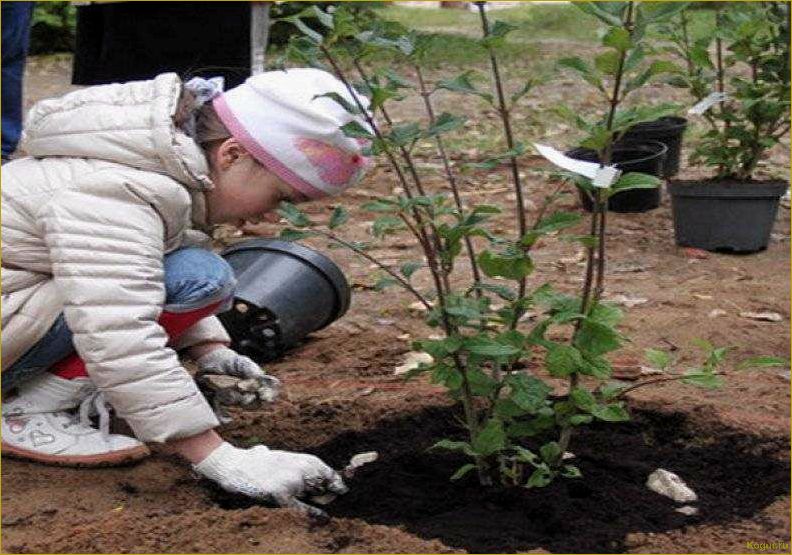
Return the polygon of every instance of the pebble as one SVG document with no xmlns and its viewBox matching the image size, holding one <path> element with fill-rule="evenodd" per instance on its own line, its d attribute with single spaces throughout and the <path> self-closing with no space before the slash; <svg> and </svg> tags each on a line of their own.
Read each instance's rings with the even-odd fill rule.
<svg viewBox="0 0 792 555">
<path fill-rule="evenodd" d="M 699 510 L 695 507 L 688 505 L 676 508 L 675 511 L 682 514 L 686 516 L 692 516 L 698 514 Z"/>
<path fill-rule="evenodd" d="M 709 312 L 708 317 L 711 318 L 715 318 L 727 315 L 727 311 L 726 311 L 722 309 L 713 309 L 713 310 Z"/>
<path fill-rule="evenodd" d="M 421 352 L 413 352 L 408 352 L 405 358 L 404 363 L 394 369 L 394 374 L 399 375 L 404 374 L 414 369 L 418 368 L 421 363 L 430 364 L 434 361 L 433 357 L 427 353 Z"/>
<path fill-rule="evenodd" d="M 658 469 L 649 475 L 646 484 L 647 488 L 659 494 L 670 498 L 679 503 L 688 503 L 697 501 L 697 494 L 691 489 L 687 485 L 678 475 L 663 469 Z"/>
</svg>

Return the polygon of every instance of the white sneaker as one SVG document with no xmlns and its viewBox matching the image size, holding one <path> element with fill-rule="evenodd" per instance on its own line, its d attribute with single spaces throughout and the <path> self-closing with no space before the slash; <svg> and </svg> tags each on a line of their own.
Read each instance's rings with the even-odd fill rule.
<svg viewBox="0 0 792 555">
<path fill-rule="evenodd" d="M 45 463 L 69 466 L 105 466 L 127 463 L 141 459 L 149 454 L 148 448 L 138 440 L 127 436 L 109 433 L 109 416 L 103 398 L 88 378 L 63 379 L 48 372 L 20 387 L 18 396 L 2 403 L 2 454 Z M 90 416 L 97 412 L 100 417 L 100 430 L 91 426 Z"/>
</svg>

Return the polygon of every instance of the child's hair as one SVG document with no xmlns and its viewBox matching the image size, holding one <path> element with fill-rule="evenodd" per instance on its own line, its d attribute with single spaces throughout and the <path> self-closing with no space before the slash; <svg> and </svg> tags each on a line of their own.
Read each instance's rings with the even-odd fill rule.
<svg viewBox="0 0 792 555">
<path fill-rule="evenodd" d="M 196 96 L 187 89 L 183 89 L 173 119 L 176 125 L 184 130 L 190 123 L 191 117 L 195 116 L 193 139 L 206 150 L 215 142 L 224 140 L 233 137 L 217 114 L 211 102 L 206 102 L 196 110 Z"/>
</svg>

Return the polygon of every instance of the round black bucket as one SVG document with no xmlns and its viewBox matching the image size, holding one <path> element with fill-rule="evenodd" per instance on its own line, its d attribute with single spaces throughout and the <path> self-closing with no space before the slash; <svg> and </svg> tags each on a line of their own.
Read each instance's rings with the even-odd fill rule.
<svg viewBox="0 0 792 555">
<path fill-rule="evenodd" d="M 625 146 L 648 141 L 657 141 L 666 145 L 668 149 L 663 168 L 663 177 L 669 178 L 677 174 L 679 170 L 683 135 L 687 126 L 687 121 L 684 117 L 672 116 L 666 116 L 653 121 L 638 124 L 629 129 L 617 144 Z"/>
<path fill-rule="evenodd" d="M 636 172 L 662 177 L 664 160 L 667 150 L 666 144 L 656 141 L 648 141 L 643 143 L 626 146 L 614 145 L 612 160 L 615 166 L 625 173 Z M 617 193 L 609 198 L 608 205 L 610 211 L 625 213 L 643 212 L 659 207 L 661 195 L 659 187 L 654 189 L 636 189 Z M 591 149 L 577 148 L 567 152 L 567 156 L 576 159 L 592 162 L 600 162 L 597 152 Z M 588 211 L 593 211 L 593 204 L 589 198 L 584 192 L 580 191 L 580 197 L 583 207 Z"/>
<path fill-rule="evenodd" d="M 238 282 L 233 307 L 218 316 L 232 338 L 232 348 L 260 362 L 275 359 L 310 333 L 325 327 L 343 315 L 349 307 L 351 291 L 344 274 L 330 259 L 318 252 L 296 243 L 270 239 L 257 239 L 239 243 L 220 253 L 233 269 Z"/>
<path fill-rule="evenodd" d="M 720 252 L 747 253 L 766 249 L 776 215 L 780 198 L 788 188 L 788 183 L 782 181 L 738 182 L 725 182 L 673 181 L 668 183 L 668 191 L 671 197 L 676 241 L 678 245 Z"/>
</svg>

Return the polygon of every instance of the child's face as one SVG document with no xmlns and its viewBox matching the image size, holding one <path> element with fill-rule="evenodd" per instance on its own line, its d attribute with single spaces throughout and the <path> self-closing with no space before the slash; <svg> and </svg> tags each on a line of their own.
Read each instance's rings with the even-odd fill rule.
<svg viewBox="0 0 792 555">
<path fill-rule="evenodd" d="M 274 211 L 282 200 L 296 203 L 308 200 L 305 196 L 258 163 L 234 138 L 225 141 L 209 151 L 210 173 L 216 187 L 205 194 L 209 224 L 230 223 L 240 226 L 247 221 L 255 223 L 262 221 L 277 222 L 279 217 Z"/>
</svg>

